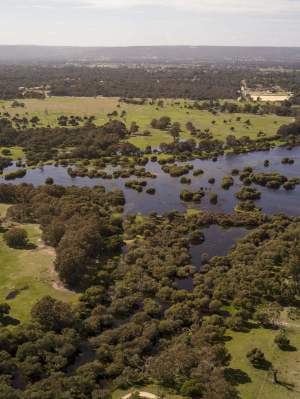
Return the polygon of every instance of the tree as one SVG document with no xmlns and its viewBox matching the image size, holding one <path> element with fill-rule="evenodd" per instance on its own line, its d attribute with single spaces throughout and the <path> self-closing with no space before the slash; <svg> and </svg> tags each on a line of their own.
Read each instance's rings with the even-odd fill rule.
<svg viewBox="0 0 300 399">
<path fill-rule="evenodd" d="M 177 122 L 176 122 L 171 126 L 170 131 L 170 133 L 173 138 L 174 142 L 177 142 L 178 141 L 181 129 L 180 124 Z"/>
<path fill-rule="evenodd" d="M 26 230 L 19 228 L 15 227 L 17 228 L 12 228 L 8 230 L 8 231 L 4 233 L 4 238 L 8 246 L 17 249 L 26 247 L 28 244 L 28 236 Z"/>
<path fill-rule="evenodd" d="M 270 304 L 263 305 L 258 308 L 254 315 L 255 319 L 259 321 L 264 327 L 274 327 L 277 325 L 280 315 L 281 308 L 278 304 L 274 303 L 270 303 Z"/>
<path fill-rule="evenodd" d="M 74 315 L 72 309 L 70 305 L 61 301 L 55 299 L 49 296 L 45 296 L 33 306 L 31 313 L 33 319 L 39 323 L 44 329 L 49 330 L 60 331 L 65 328 L 71 327 L 74 321 Z"/>
<path fill-rule="evenodd" d="M 138 132 L 139 128 L 138 124 L 134 121 L 131 123 L 130 130 L 129 129 L 130 133 L 134 133 Z"/>
<path fill-rule="evenodd" d="M 188 121 L 186 124 L 186 129 L 192 134 L 194 134 L 196 132 L 196 128 L 195 127 L 191 121 Z"/>
<path fill-rule="evenodd" d="M 266 360 L 264 354 L 261 350 L 257 348 L 254 348 L 248 352 L 247 355 L 246 355 L 251 364 L 256 368 L 261 368 L 266 362 Z"/>
</svg>

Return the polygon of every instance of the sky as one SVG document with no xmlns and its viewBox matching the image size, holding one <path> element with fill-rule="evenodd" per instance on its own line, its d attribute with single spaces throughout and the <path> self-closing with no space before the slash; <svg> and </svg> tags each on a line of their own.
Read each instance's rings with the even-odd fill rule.
<svg viewBox="0 0 300 399">
<path fill-rule="evenodd" d="M 96 46 L 166 45 L 229 45 L 252 46 L 300 46 L 300 0 L 136 0 L 0 0 L 0 44 L 28 44 L 51 45 Z"/>
</svg>

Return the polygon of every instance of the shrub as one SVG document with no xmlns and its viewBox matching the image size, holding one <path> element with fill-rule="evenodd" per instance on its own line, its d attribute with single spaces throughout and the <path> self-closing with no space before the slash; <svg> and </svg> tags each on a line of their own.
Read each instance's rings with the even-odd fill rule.
<svg viewBox="0 0 300 399">
<path fill-rule="evenodd" d="M 156 191 L 156 189 L 154 188 L 148 188 L 146 191 L 147 194 L 151 195 L 155 195 Z"/>
<path fill-rule="evenodd" d="M 294 160 L 290 158 L 286 157 L 282 159 L 281 163 L 284 164 L 293 164 L 294 162 Z"/>
<path fill-rule="evenodd" d="M 278 335 L 275 336 L 274 341 L 280 349 L 284 350 L 290 347 L 290 341 L 287 336 L 285 331 L 281 331 Z"/>
<path fill-rule="evenodd" d="M 261 193 L 257 190 L 255 188 L 247 187 L 243 187 L 240 191 L 235 194 L 236 198 L 243 201 L 248 200 L 257 200 L 261 198 Z"/>
<path fill-rule="evenodd" d="M 184 176 L 182 178 L 181 176 L 180 183 L 183 184 L 191 184 L 191 179 Z"/>
<path fill-rule="evenodd" d="M 45 181 L 45 184 L 50 185 L 51 185 L 55 182 L 54 181 L 52 177 L 47 177 Z"/>
<path fill-rule="evenodd" d="M 4 177 L 5 180 L 13 180 L 17 178 L 23 178 L 26 174 L 26 169 L 19 169 L 6 174 Z"/>
<path fill-rule="evenodd" d="M 194 169 L 193 176 L 195 176 L 195 177 L 203 174 L 205 172 L 201 169 L 196 169 L 195 171 Z"/>
<path fill-rule="evenodd" d="M 27 233 L 24 229 L 20 228 L 12 228 L 10 229 L 4 233 L 4 238 L 8 246 L 14 248 L 23 248 L 27 246 L 28 242 L 28 238 Z"/>
<path fill-rule="evenodd" d="M 234 181 L 232 177 L 230 176 L 225 176 L 222 178 L 222 182 L 221 185 L 223 189 L 228 190 L 234 183 Z"/>
</svg>

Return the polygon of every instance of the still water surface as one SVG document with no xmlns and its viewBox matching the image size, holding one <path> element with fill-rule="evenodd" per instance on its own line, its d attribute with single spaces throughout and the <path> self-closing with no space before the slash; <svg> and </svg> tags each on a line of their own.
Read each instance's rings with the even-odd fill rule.
<svg viewBox="0 0 300 399">
<path fill-rule="evenodd" d="M 172 177 L 162 171 L 160 164 L 150 162 L 146 165 L 146 169 L 157 175 L 157 179 L 142 179 L 148 181 L 148 187 L 156 188 L 156 195 L 151 196 L 145 192 L 139 193 L 124 186 L 126 181 L 130 179 L 137 179 L 133 176 L 128 179 L 119 178 L 110 180 L 99 178 L 91 179 L 87 177 L 79 177 L 71 178 L 67 172 L 67 168 L 48 165 L 41 169 L 28 170 L 25 178 L 13 180 L 13 185 L 22 182 L 30 183 L 36 186 L 44 184 L 46 177 L 51 176 L 56 184 L 67 186 L 75 185 L 81 187 L 86 186 L 103 185 L 107 190 L 122 189 L 126 196 L 125 214 L 148 214 L 153 211 L 161 213 L 173 210 L 184 211 L 188 205 L 180 200 L 179 195 L 183 189 L 195 191 L 203 186 L 207 193 L 200 204 L 193 204 L 194 208 L 212 212 L 232 213 L 236 202 L 234 195 L 242 186 L 238 176 L 234 176 L 235 184 L 228 191 L 221 189 L 221 183 L 222 177 L 231 173 L 232 169 L 236 168 L 240 170 L 247 166 L 253 167 L 256 172 L 267 172 L 276 171 L 290 178 L 300 176 L 300 147 L 289 150 L 282 147 L 268 151 L 234 155 L 227 155 L 219 158 L 217 162 L 210 160 L 197 160 L 189 162 L 194 165 L 194 169 L 202 169 L 204 174 L 197 177 L 192 176 L 193 171 L 188 175 L 192 180 L 191 185 L 182 185 L 179 178 Z M 261 208 L 263 212 L 269 214 L 284 213 L 291 216 L 300 214 L 300 186 L 296 186 L 295 190 L 287 191 L 282 188 L 278 190 L 269 189 L 264 187 L 257 187 L 262 193 L 262 198 L 257 202 L 257 206 Z M 209 201 L 209 194 L 212 190 L 218 194 L 218 204 L 212 205 Z M 281 161 L 283 157 L 289 157 L 295 160 L 294 165 L 282 165 Z M 217 181 L 212 185 L 208 183 L 208 177 L 214 177 Z M 266 159 L 270 160 L 269 168 L 263 167 Z M 5 169 L 5 173 L 16 168 L 15 166 Z M 5 182 L 2 176 L 0 182 Z"/>
</svg>

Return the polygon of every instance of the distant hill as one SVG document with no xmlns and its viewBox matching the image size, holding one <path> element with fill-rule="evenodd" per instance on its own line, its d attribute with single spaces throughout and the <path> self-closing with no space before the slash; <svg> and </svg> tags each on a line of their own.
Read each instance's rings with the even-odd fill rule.
<svg viewBox="0 0 300 399">
<path fill-rule="evenodd" d="M 258 63 L 275 64 L 300 63 L 300 47 L 296 48 L 264 47 L 233 47 L 211 46 L 151 46 L 129 47 L 70 47 L 48 46 L 22 46 L 0 45 L 0 63 L 29 63 L 46 62 L 50 63 L 55 62 L 104 62 L 127 63 L 199 63 L 203 62 L 228 63 L 249 63 L 253 62 Z"/>
</svg>

